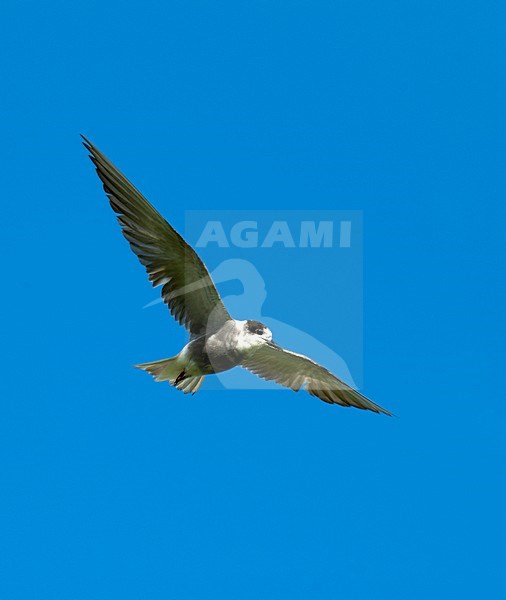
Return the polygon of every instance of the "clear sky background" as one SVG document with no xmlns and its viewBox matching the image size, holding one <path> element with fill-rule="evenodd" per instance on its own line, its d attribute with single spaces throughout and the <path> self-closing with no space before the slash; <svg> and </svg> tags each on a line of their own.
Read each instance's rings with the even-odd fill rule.
<svg viewBox="0 0 506 600">
<path fill-rule="evenodd" d="M 346 2 L 308 1 L 30 2 L 5 0 L 1 10 L 1 89 L 2 239 L 0 478 L 0 597 L 11 600 L 176 599 L 501 598 L 504 557 L 504 360 L 504 278 L 505 106 L 504 2 Z M 302 393 L 204 390 L 191 399 L 131 368 L 132 363 L 172 355 L 184 341 L 184 333 L 163 310 L 141 310 L 154 297 L 142 269 L 123 240 L 78 136 L 82 131 L 108 154 L 181 232 L 186 210 L 229 209 L 363 210 L 364 255 L 364 392 L 400 416 L 394 419 L 327 405 Z M 269 315 L 313 332 L 327 344 L 340 345 L 318 304 L 320 296 L 340 295 L 339 274 L 315 287 L 300 279 L 299 293 L 288 302 L 278 278 L 292 277 L 272 264 Z"/>
</svg>

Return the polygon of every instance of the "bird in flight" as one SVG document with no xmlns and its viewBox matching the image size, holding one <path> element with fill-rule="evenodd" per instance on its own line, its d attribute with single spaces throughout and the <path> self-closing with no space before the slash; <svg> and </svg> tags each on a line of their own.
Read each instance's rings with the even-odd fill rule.
<svg viewBox="0 0 506 600">
<path fill-rule="evenodd" d="M 295 391 L 306 389 L 308 393 L 328 403 L 391 415 L 388 411 L 371 401 L 339 379 L 329 371 L 306 356 L 285 349 L 272 341 L 272 334 L 268 327 L 256 320 L 237 320 L 231 317 L 224 305 L 206 267 L 195 251 L 126 178 L 89 140 L 82 136 L 84 145 L 88 152 L 130 247 L 144 266 L 154 287 L 161 286 L 161 296 L 176 321 L 189 331 L 189 341 L 177 355 L 171 358 L 135 365 L 149 373 L 158 381 L 166 381 L 186 394 L 197 392 L 206 376 L 240 366 L 265 379 L 274 381 Z"/>
</svg>

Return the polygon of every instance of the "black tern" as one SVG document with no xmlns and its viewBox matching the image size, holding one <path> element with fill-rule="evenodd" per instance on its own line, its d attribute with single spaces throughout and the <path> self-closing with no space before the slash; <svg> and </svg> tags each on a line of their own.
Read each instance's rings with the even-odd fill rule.
<svg viewBox="0 0 506 600">
<path fill-rule="evenodd" d="M 149 373 L 158 381 L 166 381 L 186 394 L 197 392 L 206 376 L 241 366 L 262 378 L 274 381 L 294 391 L 305 389 L 310 394 L 328 403 L 391 415 L 389 411 L 374 403 L 339 379 L 329 371 L 306 356 L 284 349 L 272 341 L 272 334 L 268 327 L 256 320 L 236 320 L 231 317 L 224 305 L 206 267 L 197 254 L 147 200 L 93 144 L 82 136 L 87 150 L 122 229 L 123 234 L 146 270 L 153 287 L 162 286 L 161 295 L 175 320 L 189 331 L 189 341 L 177 355 L 171 358 L 135 365 Z"/>
</svg>

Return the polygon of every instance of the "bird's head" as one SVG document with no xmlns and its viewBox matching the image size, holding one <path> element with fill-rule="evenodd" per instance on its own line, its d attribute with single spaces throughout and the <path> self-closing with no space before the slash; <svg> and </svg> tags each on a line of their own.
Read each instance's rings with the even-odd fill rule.
<svg viewBox="0 0 506 600">
<path fill-rule="evenodd" d="M 258 321 L 252 320 L 247 320 L 245 323 L 245 329 L 247 333 L 256 336 L 256 337 L 266 341 L 272 341 L 272 334 L 269 328 L 265 325 Z"/>
</svg>

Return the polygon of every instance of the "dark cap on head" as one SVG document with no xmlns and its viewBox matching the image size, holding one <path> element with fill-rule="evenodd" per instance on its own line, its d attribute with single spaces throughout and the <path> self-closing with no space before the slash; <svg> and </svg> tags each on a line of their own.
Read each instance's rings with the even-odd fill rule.
<svg viewBox="0 0 506 600">
<path fill-rule="evenodd" d="M 266 326 L 260 322 L 255 320 L 247 320 L 247 328 L 250 333 L 257 333 L 258 330 L 262 330 L 266 329 Z"/>
</svg>

